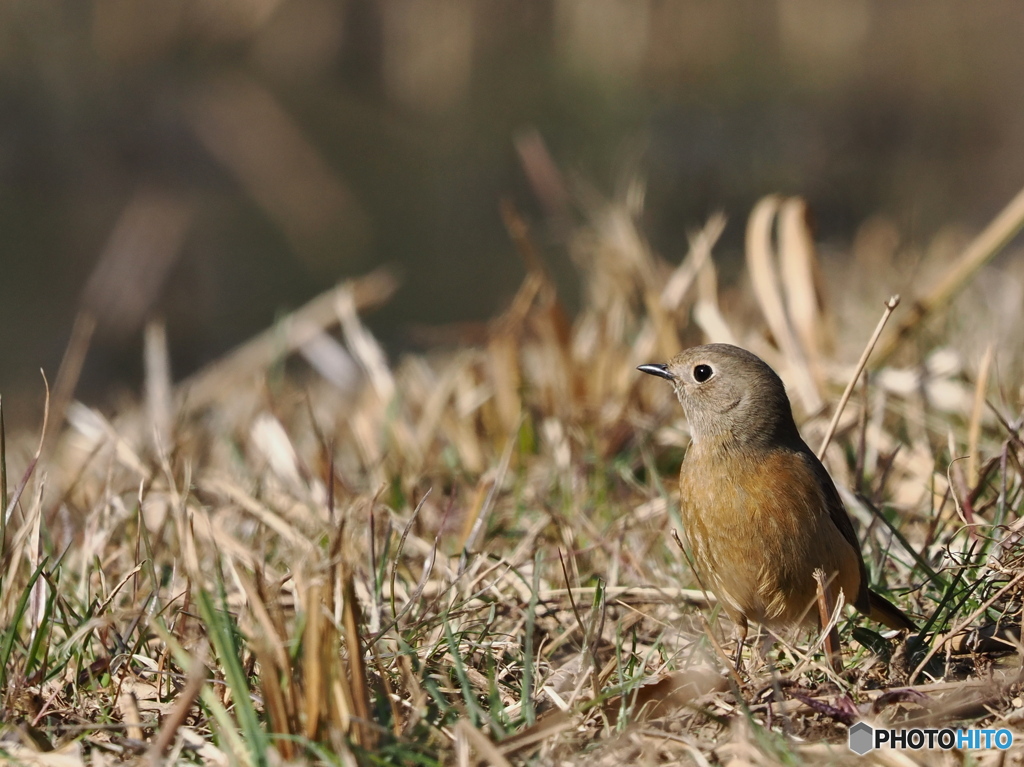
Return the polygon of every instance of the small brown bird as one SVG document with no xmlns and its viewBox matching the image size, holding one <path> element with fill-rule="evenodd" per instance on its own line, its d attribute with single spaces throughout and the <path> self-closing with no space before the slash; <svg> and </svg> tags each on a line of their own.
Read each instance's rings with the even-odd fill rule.
<svg viewBox="0 0 1024 767">
<path fill-rule="evenodd" d="M 691 441 L 680 470 L 681 518 L 700 575 L 738 626 L 742 642 L 750 619 L 770 628 L 818 624 L 814 571 L 820 568 L 831 581 L 833 593 L 843 590 L 845 599 L 870 618 L 894 629 L 916 629 L 915 625 L 898 607 L 869 589 L 865 567 L 853 526 L 834 484 L 823 465 L 800 437 L 781 378 L 763 361 L 748 351 L 724 343 L 688 348 L 667 364 L 642 364 L 638 370 L 670 380 L 690 423 Z"/>
</svg>

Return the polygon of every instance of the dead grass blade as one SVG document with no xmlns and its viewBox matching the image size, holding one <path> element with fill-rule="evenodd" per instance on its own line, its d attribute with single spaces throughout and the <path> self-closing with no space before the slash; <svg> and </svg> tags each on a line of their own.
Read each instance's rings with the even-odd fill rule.
<svg viewBox="0 0 1024 767">
<path fill-rule="evenodd" d="M 778 229 L 779 251 L 779 274 L 785 294 L 787 311 L 795 333 L 808 362 L 808 371 L 819 392 L 824 384 L 825 352 L 830 343 L 829 331 L 830 325 L 821 296 L 821 271 L 816 248 L 808 221 L 807 203 L 799 197 L 792 197 L 784 202 L 779 213 Z"/>
<path fill-rule="evenodd" d="M 989 373 L 994 353 L 991 343 L 985 350 L 980 363 L 976 381 L 974 401 L 969 424 L 967 449 L 968 453 L 967 478 L 968 488 L 972 490 L 977 487 L 979 480 L 979 442 L 988 386 Z"/>
<path fill-rule="evenodd" d="M 979 269 L 1001 251 L 1024 226 L 1024 189 L 1022 189 L 989 224 L 986 228 L 975 237 L 959 257 L 924 296 L 914 300 L 910 313 L 883 341 L 876 358 L 876 364 L 884 364 L 903 342 L 925 321 L 932 315 L 945 309 L 949 303 L 975 275 Z"/>
<path fill-rule="evenodd" d="M 779 277 L 776 265 L 781 258 L 773 244 L 772 230 L 775 221 L 783 207 L 783 201 L 777 196 L 768 196 L 759 201 L 751 213 L 747 228 L 746 247 L 747 264 L 753 290 L 774 340 L 783 354 L 784 360 L 791 366 L 797 390 L 806 412 L 815 413 L 821 408 L 822 400 L 813 376 L 810 371 L 805 353 L 796 337 L 779 285 Z M 797 287 L 803 278 L 796 277 L 798 285 L 790 289 L 804 301 L 806 288 Z M 792 224 L 785 230 L 793 240 Z M 780 243 L 779 250 L 784 246 L 793 243 Z M 790 272 L 798 272 L 796 268 L 791 266 Z M 795 262 L 799 256 L 790 258 Z M 805 269 L 799 269 L 801 275 Z"/>
<path fill-rule="evenodd" d="M 354 725 L 352 732 L 354 741 L 362 747 L 372 751 L 377 743 L 377 731 L 374 727 L 371 707 L 369 683 L 365 662 L 365 654 L 360 632 L 360 615 L 352 573 L 342 564 L 341 575 L 343 587 L 342 628 L 343 640 L 348 653 L 348 695 L 353 703 Z"/>
<path fill-rule="evenodd" d="M 324 651 L 324 645 L 331 649 L 331 641 L 324 642 L 329 630 L 323 617 L 322 590 L 321 584 L 313 583 L 306 593 L 306 621 L 304 632 L 302 663 L 303 677 L 306 683 L 305 689 L 303 719 L 305 737 L 309 740 L 315 740 L 319 734 L 322 720 L 327 712 L 328 694 L 332 685 L 326 669 L 322 664 L 332 653 Z M 342 674 L 335 681 L 343 686 L 345 705 L 339 709 L 337 724 L 343 732 L 351 733 L 351 713 L 354 707 L 352 691 Z"/>
<path fill-rule="evenodd" d="M 478 730 L 466 719 L 461 719 L 456 723 L 454 731 L 457 738 L 464 738 L 467 742 L 485 762 L 493 767 L 511 767 L 511 764 L 502 753 L 483 733 Z"/>
<path fill-rule="evenodd" d="M 286 316 L 273 327 L 254 337 L 220 359 L 187 378 L 176 387 L 176 405 L 183 414 L 189 414 L 219 401 L 225 392 L 241 384 L 251 384 L 251 378 L 272 366 L 275 361 L 292 353 L 338 322 L 336 303 L 339 295 L 349 294 L 357 311 L 364 311 L 386 302 L 397 288 L 397 281 L 388 269 L 379 269 L 362 277 L 347 281 L 319 295 L 300 308 Z"/>
<path fill-rule="evenodd" d="M 885 311 L 879 321 L 858 362 L 853 375 L 848 383 L 838 404 L 817 453 L 819 460 L 823 458 L 837 427 L 843 411 L 851 396 L 854 388 L 889 318 L 900 302 L 900 295 L 894 295 L 888 299 L 885 305 Z"/>
</svg>

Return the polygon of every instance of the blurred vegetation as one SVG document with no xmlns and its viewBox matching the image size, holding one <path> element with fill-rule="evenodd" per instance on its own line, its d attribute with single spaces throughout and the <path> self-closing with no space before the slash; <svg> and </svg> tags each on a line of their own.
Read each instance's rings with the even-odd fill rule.
<svg viewBox="0 0 1024 767">
<path fill-rule="evenodd" d="M 413 0 L 12 0 L 0 6 L 0 395 L 0 757 L 50 764 L 99 764 L 113 759 L 224 764 L 330 763 L 489 764 L 835 763 L 852 720 L 1012 728 L 1022 759 L 1021 671 L 1024 259 L 1009 243 L 1023 224 L 1021 7 L 1010 3 L 898 5 L 852 0 L 696 4 L 630 0 L 480 3 Z M 787 382 L 804 436 L 819 445 L 832 410 L 842 413 L 825 458 L 855 522 L 874 586 L 922 621 L 923 645 L 840 620 L 847 673 L 837 678 L 801 637 L 773 648 L 772 665 L 732 668 L 725 624 L 670 539 L 680 520 L 675 476 L 688 435 L 678 401 L 635 369 L 700 341 L 734 341 L 762 355 Z M 851 401 L 833 406 L 890 294 L 905 296 Z M 50 375 L 49 429 L 35 424 L 39 365 Z"/>
<path fill-rule="evenodd" d="M 404 282 L 397 299 L 368 321 L 393 351 L 422 341 L 415 327 L 481 320 L 505 305 L 524 274 L 498 214 L 501 198 L 510 197 L 535 220 L 548 219 L 519 163 L 524 136 L 539 135 L 556 161 L 593 194 L 612 196 L 637 174 L 647 179 L 644 229 L 656 250 L 675 262 L 686 252 L 686 232 L 719 208 L 741 216 L 765 192 L 801 193 L 812 206 L 826 257 L 855 243 L 862 221 L 890 235 L 885 257 L 928 244 L 960 225 L 978 228 L 1018 189 L 1024 176 L 1022 6 L 1009 2 L 896 5 L 865 0 L 780 0 L 768 3 L 663 3 L 652 0 L 561 0 L 529 3 L 402 0 L 33 0 L 0 3 L 0 356 L 0 391 L 42 401 L 36 369 L 56 370 L 78 308 L 91 307 L 99 323 L 78 390 L 88 401 L 109 400 L 113 383 L 138 387 L 141 323 L 155 313 L 166 317 L 176 378 L 186 374 L 332 283 L 384 263 L 399 266 Z M 562 291 L 576 289 L 561 227 L 551 224 L 540 236 Z M 741 251 L 742 227 L 733 220 L 719 248 L 726 263 Z M 9 418 L 34 411 L 23 403 Z"/>
</svg>

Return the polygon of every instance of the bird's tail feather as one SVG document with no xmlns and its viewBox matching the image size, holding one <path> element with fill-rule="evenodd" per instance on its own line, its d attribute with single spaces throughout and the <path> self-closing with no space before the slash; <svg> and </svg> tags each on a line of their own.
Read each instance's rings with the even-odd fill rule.
<svg viewBox="0 0 1024 767">
<path fill-rule="evenodd" d="M 873 620 L 895 630 L 908 630 L 913 631 L 917 630 L 916 624 L 901 610 L 876 592 L 870 590 L 869 594 L 870 602 L 870 610 L 869 617 Z"/>
</svg>

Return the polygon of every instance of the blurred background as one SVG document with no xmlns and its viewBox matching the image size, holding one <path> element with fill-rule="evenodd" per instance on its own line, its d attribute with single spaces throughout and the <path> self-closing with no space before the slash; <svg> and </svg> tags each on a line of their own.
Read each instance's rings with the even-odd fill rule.
<svg viewBox="0 0 1024 767">
<path fill-rule="evenodd" d="M 550 223 L 520 160 L 543 146 L 568 180 L 573 201 L 617 198 L 636 177 L 647 183 L 641 227 L 658 253 L 675 262 L 687 251 L 686 235 L 719 209 L 730 217 L 716 256 L 725 269 L 741 255 L 745 220 L 755 200 L 768 193 L 800 194 L 808 200 L 823 253 L 839 259 L 865 236 L 890 258 L 979 230 L 1024 184 L 1024 5 L 1012 1 L 897 4 L 871 0 L 777 0 L 773 2 L 666 2 L 662 0 L 215 0 L 9 0 L 0 4 L 0 385 L 8 419 L 36 412 L 42 400 L 39 367 L 53 379 L 79 308 L 88 307 L 98 322 L 78 391 L 84 401 L 104 405 L 139 387 L 142 325 L 149 316 L 166 317 L 174 375 L 179 379 L 343 278 L 390 264 L 403 279 L 399 294 L 367 320 L 393 354 L 430 342 L 441 326 L 469 327 L 502 309 L 523 276 L 523 266 L 501 220 L 500 203 L 510 199 L 534 225 L 537 240 L 571 304 L 578 285 L 560 226 Z"/>
</svg>

